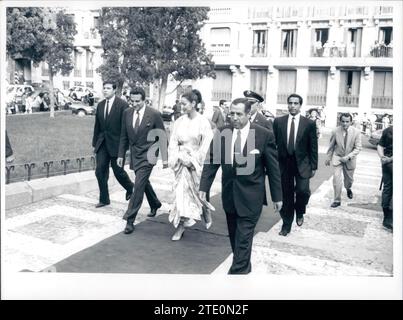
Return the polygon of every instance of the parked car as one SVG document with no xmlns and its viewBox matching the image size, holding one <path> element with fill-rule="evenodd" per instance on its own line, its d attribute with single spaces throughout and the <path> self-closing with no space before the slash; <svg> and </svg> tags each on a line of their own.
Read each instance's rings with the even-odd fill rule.
<svg viewBox="0 0 403 320">
<path fill-rule="evenodd" d="M 378 129 L 380 130 L 373 131 L 370 136 L 369 140 L 368 140 L 372 145 L 377 146 L 382 134 L 383 129 Z"/>
<path fill-rule="evenodd" d="M 267 119 L 273 121 L 274 121 L 275 117 L 269 110 L 263 109 L 262 108 L 262 113 L 266 118 Z"/>
<path fill-rule="evenodd" d="M 22 103 L 23 105 L 22 98 L 22 97 L 26 89 L 28 89 L 32 92 L 34 92 L 34 88 L 30 85 L 21 85 L 17 84 L 15 85 L 10 85 L 7 87 L 6 100 L 6 104 L 8 109 L 11 113 L 15 113 L 19 111 L 21 111 Z"/>
<path fill-rule="evenodd" d="M 91 88 L 83 86 L 74 86 L 68 90 L 67 95 L 68 96 L 77 101 L 80 101 L 85 102 L 87 98 L 86 96 L 91 92 L 92 92 L 96 100 L 97 97 L 98 99 L 98 94 L 95 92 L 93 88 Z"/>
<path fill-rule="evenodd" d="M 72 114 L 75 114 L 79 116 L 80 117 L 82 117 L 86 115 L 95 115 L 96 111 L 96 107 L 92 106 L 85 105 L 81 104 L 72 104 L 71 106 Z"/>
<path fill-rule="evenodd" d="M 174 112 L 173 108 L 168 106 L 164 106 L 161 114 L 164 121 L 174 121 Z"/>
</svg>

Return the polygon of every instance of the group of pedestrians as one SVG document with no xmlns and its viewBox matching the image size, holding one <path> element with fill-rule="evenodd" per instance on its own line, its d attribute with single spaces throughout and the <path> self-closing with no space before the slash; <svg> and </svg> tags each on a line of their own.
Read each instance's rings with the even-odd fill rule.
<svg viewBox="0 0 403 320">
<path fill-rule="evenodd" d="M 98 104 L 93 139 L 93 145 L 96 156 L 96 171 L 100 192 L 99 202 L 95 207 L 102 207 L 110 204 L 107 182 L 110 164 L 116 177 L 126 191 L 126 200 L 130 200 L 123 218 L 127 221 L 124 233 L 131 234 L 135 229 L 134 224 L 145 194 L 150 207 L 149 217 L 155 216 L 161 204 L 149 180 L 154 166 L 160 156 L 165 170 L 168 166 L 174 173 L 173 191 L 175 195 L 168 218 L 175 228 L 172 240 L 177 241 L 181 239 L 186 229 L 199 221 L 203 221 L 207 229 L 212 225 L 212 212 L 216 209 L 210 204 L 209 193 L 218 169 L 222 168 L 222 203 L 226 218 L 233 259 L 229 274 L 245 274 L 251 271 L 251 251 L 254 232 L 262 210 L 263 205 L 267 205 L 266 190 L 266 175 L 275 211 L 283 218 L 280 236 L 287 236 L 291 231 L 294 218 L 298 227 L 303 225 L 310 194 L 310 180 L 315 174 L 318 167 L 318 137 L 316 123 L 301 115 L 302 97 L 293 93 L 287 98 L 288 114 L 270 121 L 264 117 L 259 108 L 264 99 L 258 94 L 249 90 L 244 92 L 244 97 L 234 99 L 227 110 L 205 107 L 199 90 L 193 90 L 182 95 L 178 102 L 182 114 L 173 123 L 169 143 L 161 115 L 157 110 L 145 105 L 145 92 L 141 87 L 132 88 L 127 103 L 116 96 L 116 87 L 115 83 L 105 82 L 103 88 L 105 99 Z M 353 120 L 350 114 L 345 113 L 340 116 L 341 125 L 332 132 L 326 163 L 334 165 L 334 200 L 330 207 L 338 207 L 341 203 L 342 175 L 348 198 L 353 198 L 352 187 L 356 158 L 361 149 L 361 134 L 352 125 Z M 389 169 L 391 161 L 389 136 L 381 139 L 384 147 L 382 156 L 384 169 L 384 184 L 387 190 L 383 203 L 386 213 L 385 217 L 390 217 L 390 190 L 392 177 Z M 135 180 L 131 181 L 124 169 L 125 155 L 130 148 L 130 168 L 135 172 Z"/>
</svg>

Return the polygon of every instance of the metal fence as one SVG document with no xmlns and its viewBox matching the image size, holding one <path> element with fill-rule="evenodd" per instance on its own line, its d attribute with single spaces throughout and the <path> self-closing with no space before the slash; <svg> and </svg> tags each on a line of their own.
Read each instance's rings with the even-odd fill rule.
<svg viewBox="0 0 403 320">
<path fill-rule="evenodd" d="M 52 160 L 42 161 L 38 161 L 20 164 L 6 164 L 6 184 L 24 181 L 30 181 L 34 179 L 45 178 L 70 174 L 71 173 L 78 173 L 86 171 L 95 170 L 96 166 L 96 161 L 94 155 L 85 156 L 67 159 Z M 125 163 L 128 163 L 130 156 L 128 152 Z"/>
</svg>

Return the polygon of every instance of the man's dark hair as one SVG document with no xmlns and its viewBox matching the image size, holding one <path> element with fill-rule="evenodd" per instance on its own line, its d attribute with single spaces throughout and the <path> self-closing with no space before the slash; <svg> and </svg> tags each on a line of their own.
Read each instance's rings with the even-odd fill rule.
<svg viewBox="0 0 403 320">
<path fill-rule="evenodd" d="M 349 117 L 351 122 L 353 121 L 352 115 L 349 113 L 341 113 L 339 119 L 341 122 L 343 116 L 344 117 Z"/>
<path fill-rule="evenodd" d="M 44 92 L 41 92 L 37 95 L 41 98 L 43 98 L 44 94 Z"/>
<path fill-rule="evenodd" d="M 244 110 L 247 115 L 251 110 L 252 102 L 245 98 L 238 98 L 234 100 L 233 99 L 232 104 L 244 104 L 245 107 Z"/>
<path fill-rule="evenodd" d="M 134 95 L 139 94 L 141 95 L 143 102 L 145 99 L 146 95 L 144 89 L 140 87 L 136 87 L 134 88 L 130 91 L 130 95 Z"/>
<path fill-rule="evenodd" d="M 114 90 L 116 90 L 117 87 L 115 82 L 109 81 L 104 81 L 103 83 L 103 87 L 107 84 L 111 84 Z"/>
<path fill-rule="evenodd" d="M 224 99 L 220 100 L 219 101 L 219 106 L 221 106 L 225 104 L 226 100 L 222 100 Z"/>
<path fill-rule="evenodd" d="M 289 99 L 293 97 L 295 97 L 299 99 L 299 102 L 301 106 L 303 103 L 303 98 L 299 95 L 294 93 L 290 95 L 289 95 L 287 99 L 287 103 L 289 103 Z"/>
</svg>

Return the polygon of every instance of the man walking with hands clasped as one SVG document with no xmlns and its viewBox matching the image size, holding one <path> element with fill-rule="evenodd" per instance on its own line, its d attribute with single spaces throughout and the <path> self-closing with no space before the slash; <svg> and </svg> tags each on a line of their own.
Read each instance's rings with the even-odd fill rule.
<svg viewBox="0 0 403 320">
<path fill-rule="evenodd" d="M 348 113 L 342 113 L 340 117 L 340 126 L 333 131 L 330 140 L 330 144 L 327 153 L 327 159 L 324 165 L 329 166 L 331 162 L 334 167 L 333 185 L 334 189 L 334 202 L 330 205 L 333 208 L 340 206 L 343 180 L 342 176 L 344 176 L 344 185 L 347 191 L 347 195 L 349 199 L 353 199 L 353 193 L 351 189 L 353 182 L 353 177 L 356 166 L 356 158 L 361 150 L 361 135 L 360 131 L 352 126 L 352 115 Z"/>
</svg>

